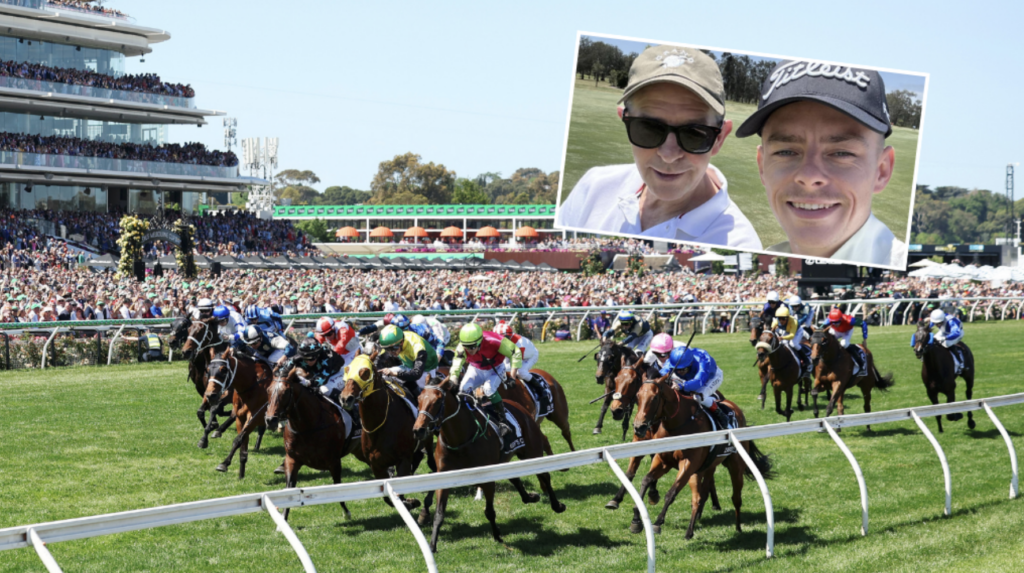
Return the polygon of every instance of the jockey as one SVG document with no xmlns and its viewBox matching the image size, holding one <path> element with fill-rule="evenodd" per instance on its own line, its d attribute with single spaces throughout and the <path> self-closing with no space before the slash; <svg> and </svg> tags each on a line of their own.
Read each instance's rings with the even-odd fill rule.
<svg viewBox="0 0 1024 573">
<path fill-rule="evenodd" d="M 790 318 L 790 309 L 784 306 L 775 311 L 775 317 L 771 325 L 771 331 L 777 335 L 785 344 L 795 351 L 796 356 L 801 364 L 801 368 L 807 370 L 811 362 L 810 357 L 810 348 L 803 345 L 801 341 L 804 333 L 803 329 L 799 324 L 797 318 Z"/>
<path fill-rule="evenodd" d="M 797 335 L 797 344 L 801 344 L 805 335 L 812 334 L 813 330 L 812 324 L 813 318 L 813 312 L 809 305 L 805 305 L 800 296 L 794 295 L 787 299 L 786 304 L 789 307 L 791 316 L 795 319 L 799 329 Z"/>
<path fill-rule="evenodd" d="M 306 372 L 308 378 L 300 378 L 300 382 L 303 386 L 318 388 L 320 393 L 337 404 L 344 384 L 343 376 L 344 359 L 312 338 L 305 338 L 300 344 L 298 350 L 298 359 L 293 363 Z"/>
<path fill-rule="evenodd" d="M 694 394 L 704 408 L 708 410 L 718 424 L 720 430 L 731 427 L 727 414 L 717 405 L 716 392 L 723 382 L 723 373 L 714 360 L 707 352 L 701 349 L 682 346 L 672 350 L 668 359 L 660 371 L 661 376 L 671 374 L 671 381 L 678 390 Z"/>
<path fill-rule="evenodd" d="M 632 349 L 638 354 L 644 354 L 647 350 L 654 335 L 652 328 L 647 321 L 636 317 L 632 311 L 622 310 L 615 318 L 610 329 L 603 333 L 602 340 L 612 339 L 617 333 L 626 333 L 626 336 L 621 343 L 624 347 Z"/>
<path fill-rule="evenodd" d="M 193 320 L 204 320 L 211 317 L 214 309 L 214 303 L 208 298 L 203 298 L 198 301 L 192 316 Z"/>
<path fill-rule="evenodd" d="M 868 338 L 868 327 L 866 323 L 859 319 L 851 315 L 844 314 L 838 307 L 834 307 L 830 312 L 828 318 L 824 326 L 828 326 L 831 333 L 838 339 L 841 346 L 847 350 L 858 364 L 862 367 L 866 367 L 866 359 L 856 345 L 850 344 L 854 327 L 859 324 L 861 326 L 863 339 L 866 342 Z"/>
<path fill-rule="evenodd" d="M 547 383 L 542 376 L 533 374 L 529 371 L 539 361 L 539 353 L 535 346 L 530 339 L 514 333 L 511 324 L 500 322 L 494 327 L 494 333 L 508 339 L 519 348 L 522 355 L 522 365 L 517 369 L 512 370 L 510 357 L 504 360 L 503 365 L 506 371 L 512 371 L 523 383 L 528 385 L 540 403 L 538 405 L 538 412 L 544 412 L 550 406 L 552 399 Z"/>
<path fill-rule="evenodd" d="M 776 311 L 780 308 L 781 304 L 780 297 L 776 291 L 770 291 L 767 296 L 766 301 L 762 309 L 761 318 L 763 324 L 770 324 L 770 320 L 774 319 Z"/>
<path fill-rule="evenodd" d="M 249 325 L 256 325 L 261 331 L 269 336 L 276 334 L 283 334 L 285 329 L 281 318 L 279 314 L 267 308 L 263 308 L 251 303 L 245 310 L 243 317 Z"/>
<path fill-rule="evenodd" d="M 451 352 L 444 349 L 450 340 L 451 335 L 447 328 L 439 320 L 434 317 L 425 317 L 422 315 L 415 315 L 412 320 L 410 328 L 426 340 L 430 341 L 434 347 L 441 365 L 447 364 L 450 365 Z M 428 330 L 431 336 L 424 336 Z"/>
<path fill-rule="evenodd" d="M 295 355 L 295 348 L 287 339 L 277 334 L 272 338 L 262 331 L 255 325 L 249 325 L 245 329 L 242 339 L 257 359 L 266 361 L 275 367 Z"/>
<path fill-rule="evenodd" d="M 219 326 L 219 334 L 222 339 L 228 340 L 231 345 L 237 347 L 241 345 L 241 337 L 247 324 L 243 318 L 238 312 L 234 311 L 223 305 L 219 305 L 214 308 L 212 315 L 216 320 Z"/>
<path fill-rule="evenodd" d="M 962 340 L 964 333 L 961 321 L 954 315 L 947 315 L 942 309 L 934 309 L 930 315 L 929 320 L 929 329 L 938 327 L 938 329 L 934 334 L 935 340 L 951 351 L 955 361 L 956 370 L 959 371 L 963 363 L 963 357 L 958 343 Z"/>
<path fill-rule="evenodd" d="M 364 327 L 359 330 L 357 334 L 362 337 L 370 335 L 374 333 L 388 325 L 392 324 L 392 322 L 396 317 L 396 315 L 392 313 L 388 313 L 385 317 L 370 325 Z"/>
<path fill-rule="evenodd" d="M 664 366 L 670 354 L 674 348 L 685 347 L 685 343 L 675 341 L 668 333 L 662 333 L 653 337 L 649 350 L 644 357 L 643 363 L 647 370 L 648 379 L 657 377 L 659 372 Z"/>
<path fill-rule="evenodd" d="M 515 438 L 508 422 L 508 416 L 498 390 L 505 377 L 504 359 L 509 358 L 512 370 L 518 370 L 522 364 L 522 354 L 520 348 L 510 340 L 492 332 L 484 332 L 480 326 L 472 323 L 462 326 L 459 335 L 460 342 L 456 349 L 450 378 L 457 381 L 466 367 L 466 373 L 460 384 L 460 392 L 472 394 L 479 387 L 490 400 L 490 404 L 484 408 L 496 418 L 507 449 Z"/>
<path fill-rule="evenodd" d="M 403 384 L 411 393 L 411 399 L 415 399 L 431 377 L 435 374 L 438 363 L 437 355 L 433 347 L 417 334 L 411 331 L 402 331 L 394 323 L 385 327 L 381 332 L 379 342 L 385 353 L 390 356 L 397 356 L 403 365 L 380 370 L 382 374 L 393 376 L 401 380 Z"/>
<path fill-rule="evenodd" d="M 329 317 L 325 316 L 318 319 L 314 332 L 314 337 L 318 343 L 330 345 L 333 351 L 343 357 L 346 364 L 351 364 L 355 357 L 360 354 L 361 348 L 355 331 L 344 321 L 335 321 Z"/>
</svg>

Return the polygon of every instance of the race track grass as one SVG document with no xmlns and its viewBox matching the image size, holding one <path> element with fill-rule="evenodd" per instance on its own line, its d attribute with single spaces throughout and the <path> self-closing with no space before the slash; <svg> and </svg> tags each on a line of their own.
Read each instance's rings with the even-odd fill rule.
<svg viewBox="0 0 1024 573">
<path fill-rule="evenodd" d="M 954 516 L 943 519 L 942 471 L 932 447 L 912 422 L 846 430 L 841 435 L 863 466 L 870 498 L 870 535 L 861 538 L 858 488 L 850 466 L 827 435 L 817 433 L 765 440 L 757 445 L 772 456 L 779 477 L 769 482 L 776 518 L 776 559 L 764 559 L 765 519 L 761 497 L 753 481 L 744 486 L 743 534 L 734 532 L 729 494 L 722 495 L 723 512 L 707 509 L 692 541 L 683 540 L 689 514 L 689 491 L 683 490 L 657 540 L 658 571 L 914 571 L 1024 571 L 1024 500 L 1007 500 L 1010 467 L 1004 442 L 983 413 L 973 433 L 964 421 L 947 424 L 939 438 L 952 466 Z M 261 453 L 251 455 L 246 480 L 213 471 L 229 447 L 228 438 L 212 441 L 209 450 L 198 450 L 197 395 L 186 379 L 183 363 L 2 373 L 0 382 L 0 528 L 282 488 L 284 478 L 271 474 L 283 455 L 280 436 L 268 434 Z M 523 506 L 509 484 L 500 484 L 495 507 L 506 545 L 491 540 L 481 503 L 473 501 L 470 488 L 460 489 L 451 501 L 437 556 L 440 571 L 642 571 L 645 566 L 644 536 L 628 533 L 632 506 L 628 500 L 618 512 L 603 508 L 618 487 L 609 469 L 598 464 L 551 476 L 567 510 L 556 516 L 545 503 Z M 296 556 L 266 514 L 255 514 L 49 545 L 56 559 L 68 572 L 189 571 L 285 572 L 302 570 Z M 349 503 L 354 519 L 346 522 L 338 505 L 293 509 L 290 521 L 321 571 L 424 571 L 418 547 L 396 512 L 379 500 Z M 593 360 L 575 361 L 592 343 L 541 344 L 542 364 L 562 381 L 569 397 L 575 443 L 582 449 L 619 443 L 619 434 L 610 420 L 601 436 L 590 435 L 599 409 L 586 403 L 601 393 L 593 378 Z M 1020 349 L 1021 323 L 967 324 L 967 339 L 980 363 L 975 398 L 1021 392 L 1024 354 Z M 874 396 L 875 411 L 927 404 L 918 363 L 908 345 L 910 327 L 874 329 L 869 342 L 882 370 L 896 372 L 896 386 L 888 393 Z M 760 425 L 783 421 L 773 411 L 756 408 L 757 381 L 746 334 L 698 336 L 696 344 L 708 349 L 727 373 L 722 392 L 742 406 L 751 422 Z M 0 552 L 0 573 L 45 571 L 32 548 Z M 1018 457 L 1024 461 L 1024 406 L 996 409 L 1014 439 Z M 344 461 L 345 481 L 370 479 L 369 470 L 357 461 Z M 330 484 L 327 473 L 303 470 L 301 485 Z M 553 425 L 543 425 L 557 453 L 568 449 Z M 857 391 L 848 394 L 849 414 L 863 411 Z M 719 490 L 728 491 L 726 474 L 720 471 Z M 528 489 L 539 491 L 536 478 L 528 478 Z M 793 419 L 809 419 L 811 412 L 798 412 Z"/>
<path fill-rule="evenodd" d="M 565 162 L 561 201 L 565 199 L 583 174 L 592 167 L 633 162 L 632 152 L 624 128 L 615 111 L 621 92 L 604 82 L 595 87 L 594 80 L 576 80 Z M 751 222 L 766 247 L 785 240 L 785 236 L 770 209 L 757 170 L 756 149 L 761 139 L 756 136 L 740 139 L 733 134 L 728 137 L 720 153 L 710 160 L 728 179 L 730 197 Z M 874 214 L 891 229 L 898 239 L 903 240 L 906 236 L 918 139 L 918 130 L 896 127 L 886 142 L 895 148 L 896 162 L 893 177 L 885 190 L 873 198 L 872 207 Z M 727 119 L 733 120 L 734 132 L 756 109 L 756 105 L 726 102 Z"/>
</svg>

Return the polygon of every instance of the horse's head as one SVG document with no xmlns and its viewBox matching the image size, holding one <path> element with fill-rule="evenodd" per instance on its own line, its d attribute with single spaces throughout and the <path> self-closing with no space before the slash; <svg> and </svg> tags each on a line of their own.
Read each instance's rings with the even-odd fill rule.
<svg viewBox="0 0 1024 573">
<path fill-rule="evenodd" d="M 276 430 L 281 419 L 284 419 L 287 412 L 294 400 L 294 385 L 298 382 L 300 377 L 304 377 L 308 374 L 300 367 L 288 365 L 275 371 L 273 383 L 271 385 L 265 419 L 267 426 L 271 431 Z"/>
<path fill-rule="evenodd" d="M 345 368 L 345 384 L 339 400 L 347 410 L 367 396 L 381 388 L 380 377 L 374 366 L 371 356 L 361 355 L 354 359 L 350 365 Z"/>
<path fill-rule="evenodd" d="M 641 385 L 636 398 L 638 410 L 634 423 L 634 434 L 642 439 L 654 425 L 658 421 L 664 418 L 664 405 L 665 401 L 662 397 L 662 391 L 671 391 L 671 386 L 668 380 L 671 373 L 657 379 L 646 379 Z"/>
<path fill-rule="evenodd" d="M 190 318 L 185 315 L 174 320 L 171 325 L 171 338 L 169 342 L 170 349 L 176 350 L 180 348 L 186 341 L 192 322 Z"/>
<path fill-rule="evenodd" d="M 615 379 L 615 392 L 612 396 L 613 400 L 610 405 L 613 418 L 617 421 L 621 421 L 626 412 L 626 407 L 630 406 L 635 397 L 642 376 L 643 358 L 639 358 L 635 363 L 630 363 L 625 356 L 621 356 L 620 369 Z"/>
<path fill-rule="evenodd" d="M 609 375 L 614 375 L 620 366 L 621 348 L 611 340 L 602 343 L 600 348 L 594 357 L 597 364 L 596 377 L 600 380 Z"/>
<path fill-rule="evenodd" d="M 811 337 L 811 345 L 812 349 L 811 354 L 812 361 L 816 364 L 821 357 L 825 342 L 826 335 L 831 336 L 826 327 L 815 331 Z"/>
<path fill-rule="evenodd" d="M 213 340 L 216 334 L 217 327 L 212 323 L 212 319 L 195 321 L 190 324 L 187 331 L 187 339 L 182 348 L 182 352 L 185 358 L 191 360 L 193 356 L 213 346 Z"/>
<path fill-rule="evenodd" d="M 229 348 L 218 354 L 215 354 L 207 366 L 207 387 L 204 398 L 209 402 L 212 410 L 216 410 L 219 405 L 221 399 L 227 395 L 234 381 L 235 372 L 237 368 L 237 363 L 232 350 Z"/>
<path fill-rule="evenodd" d="M 445 403 L 453 392 L 454 384 L 450 378 L 446 377 L 440 380 L 434 380 L 426 386 L 420 394 L 418 400 L 419 413 L 413 427 L 413 435 L 416 440 L 423 441 L 427 439 L 428 435 L 439 431 L 442 424 L 445 420 Z"/>
<path fill-rule="evenodd" d="M 779 338 L 774 332 L 768 331 L 763 331 L 758 338 L 755 344 L 759 360 L 763 358 L 765 354 L 770 354 L 778 349 L 780 342 Z"/>
<path fill-rule="evenodd" d="M 749 340 L 752 346 L 756 345 L 762 333 L 763 329 L 763 322 L 759 316 L 755 316 L 750 320 L 751 328 L 751 332 Z"/>
<path fill-rule="evenodd" d="M 916 356 L 919 360 L 923 359 L 928 347 L 933 340 L 929 321 L 926 319 L 919 322 L 912 340 L 912 346 Z"/>
</svg>

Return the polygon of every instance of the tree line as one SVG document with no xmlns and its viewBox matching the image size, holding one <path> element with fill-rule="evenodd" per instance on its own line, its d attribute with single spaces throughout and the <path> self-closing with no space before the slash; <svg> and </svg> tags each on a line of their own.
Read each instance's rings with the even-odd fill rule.
<svg viewBox="0 0 1024 573">
<path fill-rule="evenodd" d="M 952 186 L 937 187 L 933 189 L 926 185 L 917 185 L 914 208 L 911 224 L 911 241 L 917 244 L 956 244 L 971 243 L 980 244 L 991 243 L 996 237 L 1005 237 L 1011 220 L 1009 201 L 1005 195 L 979 189 L 968 189 Z M 1020 207 L 1024 207 L 1024 201 L 1014 209 L 1014 217 L 1019 219 L 1021 215 Z"/>
</svg>

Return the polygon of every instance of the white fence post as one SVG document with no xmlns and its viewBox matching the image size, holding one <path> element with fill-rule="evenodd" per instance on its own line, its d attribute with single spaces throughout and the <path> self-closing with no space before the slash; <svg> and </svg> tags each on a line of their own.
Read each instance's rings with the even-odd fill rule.
<svg viewBox="0 0 1024 573">
<path fill-rule="evenodd" d="M 62 573 L 61 569 L 51 554 L 45 546 L 45 544 L 40 538 L 34 528 L 29 528 L 27 534 L 29 541 L 44 564 L 49 573 Z"/>
<path fill-rule="evenodd" d="M 406 507 L 404 503 L 394 491 L 390 482 L 384 482 L 384 489 L 391 500 L 394 507 L 399 513 L 406 524 L 412 532 L 419 546 L 427 565 L 429 573 L 437 573 L 437 569 L 433 554 L 429 545 L 419 526 Z"/>
<path fill-rule="evenodd" d="M 731 430 L 728 435 L 736 450 L 753 474 L 757 482 L 762 494 L 765 506 L 767 530 L 766 557 L 770 558 L 774 556 L 774 514 L 771 497 L 764 478 L 743 446 L 740 440 L 735 435 Z"/>
<path fill-rule="evenodd" d="M 673 336 L 679 335 L 679 330 L 680 320 L 684 311 L 687 309 L 685 307 L 680 309 L 676 316 L 673 326 Z"/>
<path fill-rule="evenodd" d="M 261 501 L 263 507 L 271 517 L 277 526 L 277 531 L 281 532 L 286 538 L 294 550 L 307 573 L 316 573 L 316 569 L 311 560 L 305 548 L 292 529 L 284 519 L 273 502 L 267 495 L 263 495 Z"/>
<path fill-rule="evenodd" d="M 868 531 L 869 522 L 868 505 L 868 498 L 866 484 L 861 470 L 857 461 L 852 453 L 833 428 L 831 421 L 826 420 L 822 422 L 829 434 L 847 458 L 853 468 L 859 486 L 861 499 L 862 511 L 862 525 L 861 532 L 862 536 L 866 536 Z"/>
<path fill-rule="evenodd" d="M 950 472 L 947 460 L 943 450 L 940 444 L 924 423 L 917 413 L 911 410 L 911 415 L 919 427 L 933 446 L 940 460 L 944 475 L 945 493 L 945 505 L 944 516 L 951 516 L 951 481 Z"/>
<path fill-rule="evenodd" d="M 655 543 L 653 529 L 649 514 L 644 504 L 643 500 L 629 479 L 618 465 L 615 458 L 609 453 L 607 449 L 602 449 L 602 455 L 633 500 L 639 512 L 644 528 L 647 547 L 647 555 L 648 573 L 655 573 Z"/>
<path fill-rule="evenodd" d="M 113 350 L 115 345 L 126 325 L 122 324 L 115 334 L 115 335 L 111 340 L 108 351 L 108 358 L 107 365 L 109 366 L 111 363 Z"/>
<path fill-rule="evenodd" d="M 44 345 L 42 352 L 41 369 L 46 369 L 46 360 L 48 348 L 49 346 L 60 329 L 61 328 L 57 327 L 53 331 L 49 337 Z"/>
<path fill-rule="evenodd" d="M 1015 450 L 1011 438 L 1001 423 L 987 403 L 982 402 L 982 406 L 1002 436 L 1008 448 L 1010 457 L 1012 474 L 1009 498 L 1014 499 L 1019 495 L 1019 483 L 1018 464 Z"/>
<path fill-rule="evenodd" d="M 582 341 L 582 330 L 583 326 L 586 322 L 586 320 L 590 313 L 590 310 L 584 313 L 583 319 L 581 319 L 577 329 L 577 342 Z"/>
</svg>

